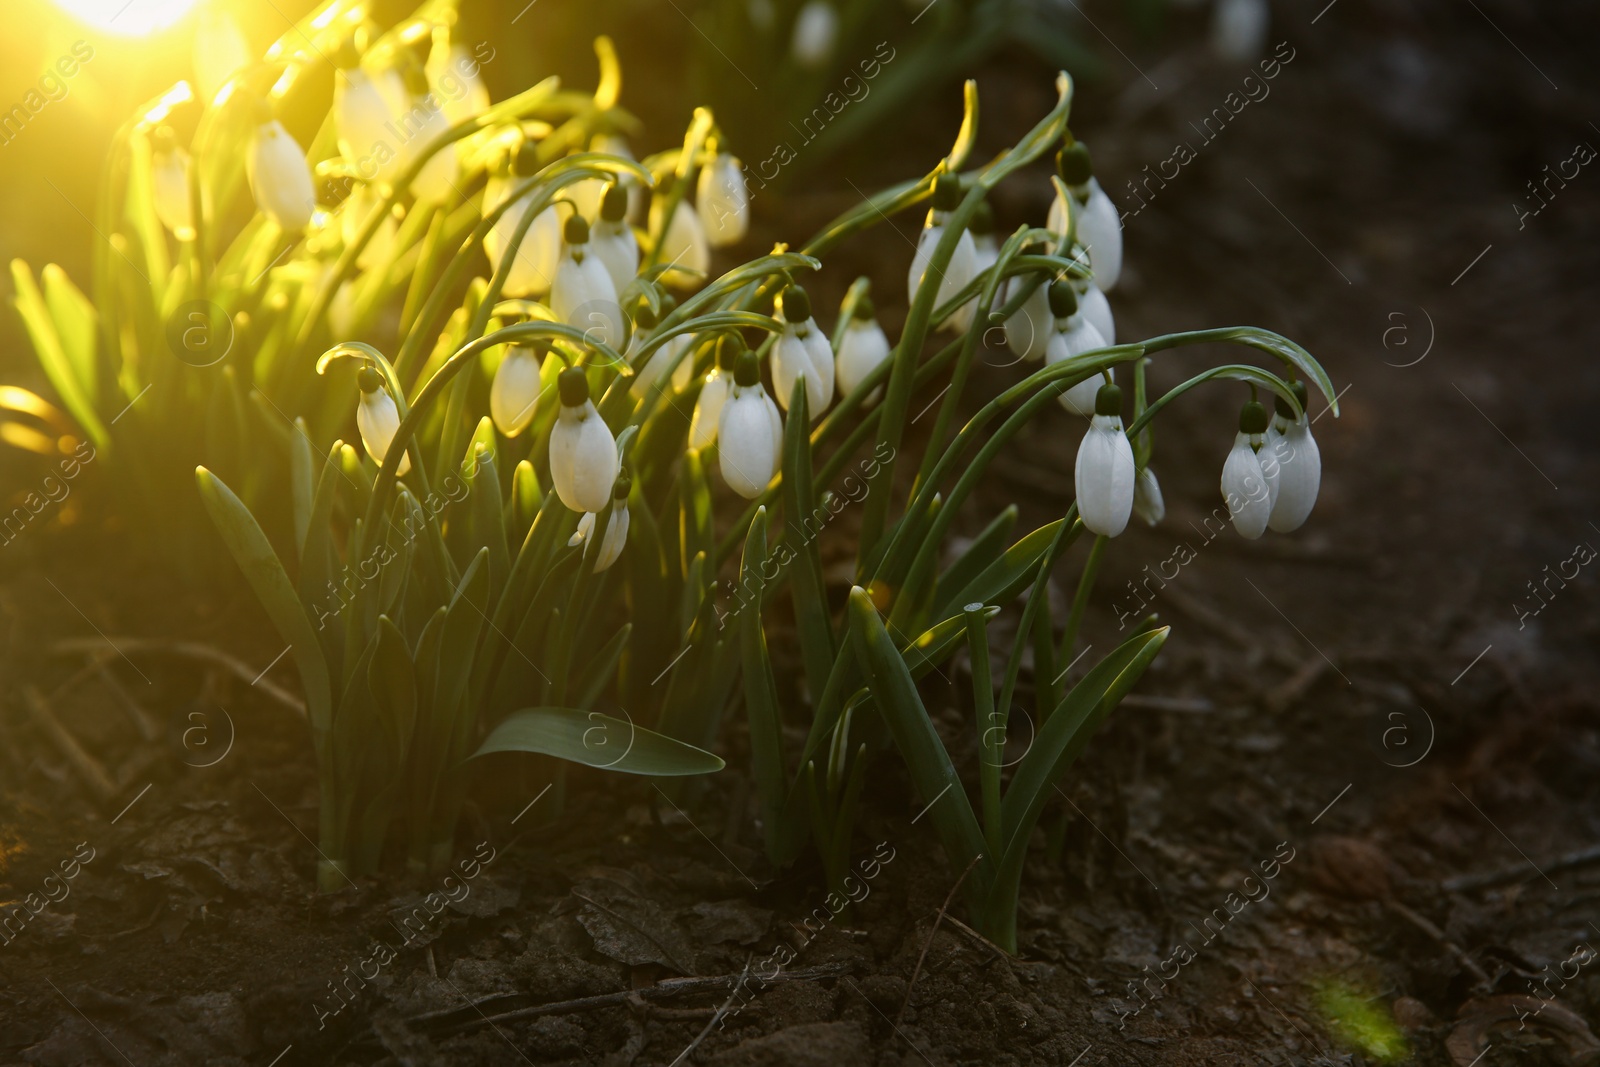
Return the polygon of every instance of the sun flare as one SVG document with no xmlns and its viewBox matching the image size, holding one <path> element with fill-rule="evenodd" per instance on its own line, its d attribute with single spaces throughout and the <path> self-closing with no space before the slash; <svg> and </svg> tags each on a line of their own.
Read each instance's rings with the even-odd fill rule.
<svg viewBox="0 0 1600 1067">
<path fill-rule="evenodd" d="M 196 0 L 55 0 L 58 6 L 73 17 L 92 27 L 122 36 L 142 36 L 157 32 L 173 25 L 181 19 L 195 6 Z"/>
</svg>

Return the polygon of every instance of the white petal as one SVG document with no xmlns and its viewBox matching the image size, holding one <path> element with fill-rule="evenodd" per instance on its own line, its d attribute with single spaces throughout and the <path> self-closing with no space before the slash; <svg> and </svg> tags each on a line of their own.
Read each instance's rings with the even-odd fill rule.
<svg viewBox="0 0 1600 1067">
<path fill-rule="evenodd" d="M 1059 192 L 1052 201 L 1047 217 L 1047 229 L 1058 237 L 1064 237 L 1067 232 L 1069 220 L 1067 206 Z"/>
<path fill-rule="evenodd" d="M 624 335 L 624 326 L 616 292 L 609 274 L 599 257 L 584 253 L 581 260 L 571 250 L 561 258 L 551 291 L 550 306 L 557 319 L 583 331 L 587 342 L 621 347 Z"/>
<path fill-rule="evenodd" d="M 764 491 L 776 470 L 778 450 L 770 414 L 764 402 L 763 390 L 758 384 L 747 387 L 736 386 L 722 410 L 718 432 L 718 452 L 723 478 L 736 493 L 751 500 Z"/>
<path fill-rule="evenodd" d="M 563 407 L 552 430 L 550 445 L 550 464 L 552 481 L 562 504 L 574 511 L 599 511 L 610 499 L 619 466 L 614 436 L 596 410 L 592 401 L 586 401 L 582 407 Z"/>
<path fill-rule="evenodd" d="M 1260 464 L 1246 434 L 1239 433 L 1225 461 L 1220 484 L 1222 494 L 1237 531 L 1248 540 L 1258 538 L 1266 531 L 1271 510 L 1269 492 Z"/>
<path fill-rule="evenodd" d="M 935 305 L 936 309 L 952 299 L 977 274 L 977 252 L 970 232 L 963 230 L 950 260 L 940 279 Z M 942 237 L 944 226 L 931 223 L 922 231 L 908 275 L 908 300 L 914 300 L 922 282 L 929 270 L 934 251 Z M 956 330 L 960 328 L 956 320 L 961 316 L 954 316 L 943 325 L 945 329 Z"/>
<path fill-rule="evenodd" d="M 816 327 L 813 320 L 808 319 L 806 323 L 798 326 L 789 323 L 773 345 L 771 361 L 774 388 L 779 405 L 786 411 L 796 382 L 805 378 L 808 410 L 812 420 L 820 418 L 832 397 L 834 366 L 827 340 Z M 805 337 L 800 336 L 801 329 L 807 331 Z M 825 349 L 828 353 L 825 358 L 821 354 Z"/>
<path fill-rule="evenodd" d="M 865 322 L 854 319 L 847 328 L 835 361 L 837 386 L 841 397 L 848 396 L 868 375 L 888 358 L 891 350 L 887 336 L 874 318 Z M 868 405 L 876 402 L 882 391 L 881 385 L 867 399 Z"/>
<path fill-rule="evenodd" d="M 338 72 L 335 83 L 334 114 L 339 151 L 362 177 L 368 180 L 392 180 L 403 161 L 403 151 L 389 125 L 396 120 L 388 101 L 365 71 L 357 68 Z"/>
<path fill-rule="evenodd" d="M 594 573 L 603 572 L 617 562 L 626 544 L 630 523 L 630 517 L 626 502 L 622 500 L 614 510 L 606 529 L 605 535 L 593 568 Z M 594 524 L 592 516 L 585 516 L 591 518 L 590 526 L 591 532 Z"/>
<path fill-rule="evenodd" d="M 1152 527 L 1156 525 L 1165 517 L 1166 512 L 1164 498 L 1154 472 L 1148 466 L 1139 472 L 1136 480 L 1133 510 L 1135 515 Z"/>
<path fill-rule="evenodd" d="M 559 264 L 562 244 L 562 225 L 557 209 L 553 206 L 541 211 L 530 226 L 519 248 L 503 290 L 504 295 L 514 297 L 538 296 L 549 291 Z M 501 216 L 483 244 L 492 264 L 497 270 L 526 209 L 525 197 Z M 485 194 L 486 211 L 492 211 L 514 187 L 514 181 L 499 184 L 491 183 Z"/>
<path fill-rule="evenodd" d="M 453 126 L 476 117 L 491 105 L 491 96 L 479 73 L 481 64 L 472 57 L 462 45 L 454 44 L 444 53 L 436 45 L 429 57 L 429 78 L 442 102 L 444 112 L 449 124 Z"/>
<path fill-rule="evenodd" d="M 832 55 L 839 31 L 839 17 L 832 5 L 825 0 L 808 0 L 797 16 L 794 25 L 791 49 L 793 59 L 800 67 L 817 68 L 826 64 Z"/>
<path fill-rule="evenodd" d="M 315 209 L 316 197 L 311 171 L 304 152 L 278 121 L 274 120 L 260 126 L 252 139 L 247 158 L 248 180 L 259 209 L 286 232 L 302 231 L 310 222 Z"/>
<path fill-rule="evenodd" d="M 1135 465 L 1132 450 L 1124 432 L 1120 417 L 1095 415 L 1079 449 L 1075 465 L 1075 489 L 1080 517 L 1089 531 L 1113 538 L 1125 529 L 1132 511 L 1135 485 Z"/>
<path fill-rule="evenodd" d="M 375 463 L 382 466 L 400 421 L 395 401 L 384 391 L 379 389 L 371 393 L 363 393 L 358 404 L 357 415 L 358 428 L 364 448 Z M 400 459 L 396 475 L 404 475 L 410 468 L 409 454 Z"/>
<path fill-rule="evenodd" d="M 249 42 L 232 16 L 216 9 L 215 5 L 205 5 L 201 10 L 193 45 L 195 71 L 202 103 L 209 106 L 221 89 L 235 73 L 252 63 L 255 57 Z"/>
<path fill-rule="evenodd" d="M 1262 54 L 1268 29 L 1269 11 L 1267 0 L 1218 0 L 1214 10 L 1211 39 L 1212 46 L 1221 57 L 1234 62 L 1251 63 Z"/>
<path fill-rule="evenodd" d="M 772 435 L 774 444 L 775 468 L 780 465 L 783 452 L 784 425 L 778 407 L 763 388 L 762 393 L 762 401 L 772 427 Z"/>
<path fill-rule="evenodd" d="M 445 145 L 432 155 L 412 183 L 411 190 L 419 201 L 439 205 L 447 205 L 460 198 L 459 183 L 459 165 L 456 143 Z M 406 143 L 406 162 L 408 166 L 449 129 L 450 125 L 434 95 L 415 100 L 409 116 L 401 116 L 402 130 L 414 130 Z"/>
<path fill-rule="evenodd" d="M 696 288 L 703 284 L 710 265 L 709 242 L 699 217 L 685 202 L 680 201 L 662 239 L 662 251 L 656 260 L 663 265 L 670 265 L 682 270 L 670 270 L 663 279 L 676 288 Z"/>
<path fill-rule="evenodd" d="M 1099 331 L 1106 345 L 1115 344 L 1115 326 L 1113 313 L 1104 291 L 1097 285 L 1091 282 L 1083 293 L 1079 295 L 1079 314 Z"/>
<path fill-rule="evenodd" d="M 157 153 L 152 160 L 152 191 L 155 211 L 162 224 L 178 238 L 184 240 L 192 239 L 194 235 L 192 207 L 189 185 L 190 156 L 181 148 L 174 148 L 170 151 Z"/>
<path fill-rule="evenodd" d="M 529 426 L 534 417 L 541 388 L 539 361 L 531 349 L 518 346 L 510 349 L 498 368 L 491 387 L 490 400 L 491 415 L 496 426 L 503 435 L 513 438 Z"/>
<path fill-rule="evenodd" d="M 1045 364 L 1051 365 L 1106 346 L 1099 332 L 1078 313 L 1067 320 L 1066 328 L 1054 330 L 1048 341 L 1045 354 Z M 1096 393 L 1105 380 L 1099 375 L 1094 375 L 1072 387 L 1058 397 L 1061 404 L 1068 410 L 1085 417 L 1093 416 Z"/>
<path fill-rule="evenodd" d="M 724 153 L 714 157 L 712 163 L 702 169 L 698 179 L 696 201 L 699 215 L 712 247 L 723 247 L 737 244 L 747 234 L 749 218 L 749 194 L 742 166 L 736 158 Z"/>
<path fill-rule="evenodd" d="M 667 345 L 673 350 L 673 358 L 677 360 L 671 375 L 671 382 L 674 389 L 680 392 L 688 388 L 694 378 L 695 355 L 685 351 L 693 348 L 697 340 L 697 335 L 680 335 Z M 682 359 L 678 358 L 679 352 L 684 352 Z"/>
<path fill-rule="evenodd" d="M 698 396 L 689 432 L 688 448 L 702 450 L 716 441 L 721 414 L 727 400 L 731 378 L 715 367 L 707 376 Z"/>
<path fill-rule="evenodd" d="M 620 295 L 625 288 L 637 275 L 640 253 L 636 237 L 632 229 L 625 221 L 611 222 L 601 220 L 592 228 L 590 244 L 591 253 L 603 263 L 612 281 L 616 293 Z"/>
<path fill-rule="evenodd" d="M 1282 436 L 1275 428 L 1269 427 L 1268 433 L 1264 435 L 1262 445 L 1257 451 L 1257 459 L 1261 466 L 1264 480 L 1268 490 L 1269 513 L 1276 504 L 1281 470 L 1277 448 Z"/>
<path fill-rule="evenodd" d="M 1004 331 L 1008 346 L 1024 361 L 1036 361 L 1044 358 L 1051 338 L 1054 333 L 1054 317 L 1049 306 L 1048 281 L 1036 288 L 1024 302 L 1021 308 L 1004 323 Z M 1021 278 L 1014 277 L 1006 281 L 1005 301 L 1009 302 L 1021 288 Z"/>
<path fill-rule="evenodd" d="M 591 536 L 597 519 L 596 513 L 586 512 L 580 517 L 575 530 L 568 542 L 568 547 L 574 547 L 581 544 Z"/>
<path fill-rule="evenodd" d="M 1088 251 L 1089 262 L 1097 285 L 1107 293 L 1114 288 L 1120 275 L 1122 260 L 1122 224 L 1116 207 L 1095 180 L 1091 179 L 1089 196 L 1078 222 L 1077 238 Z"/>
<path fill-rule="evenodd" d="M 1290 532 L 1300 527 L 1307 519 L 1315 504 L 1320 486 L 1321 465 L 1319 448 L 1311 434 L 1308 420 L 1291 424 L 1287 433 L 1280 438 L 1281 445 L 1277 453 L 1280 469 L 1278 493 L 1269 521 L 1270 528 L 1278 532 Z"/>
</svg>

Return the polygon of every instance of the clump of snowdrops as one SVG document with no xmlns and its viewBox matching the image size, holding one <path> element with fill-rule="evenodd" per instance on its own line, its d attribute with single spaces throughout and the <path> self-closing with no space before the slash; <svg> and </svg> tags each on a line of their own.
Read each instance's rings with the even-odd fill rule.
<svg viewBox="0 0 1600 1067">
<path fill-rule="evenodd" d="M 480 96 L 458 114 L 429 119 L 428 72 L 452 52 L 450 8 L 435 4 L 381 35 L 333 3 L 305 24 L 318 48 L 270 53 L 204 107 L 184 165 L 193 213 L 165 282 L 187 296 L 194 284 L 255 325 L 223 360 L 239 412 L 281 407 L 295 422 L 268 442 L 288 457 L 289 502 L 235 491 L 207 463 L 196 475 L 210 517 L 292 652 L 305 688 L 322 788 L 319 883 L 332 890 L 401 848 L 419 868 L 449 862 L 454 829 L 474 779 L 508 775 L 507 752 L 535 753 L 556 784 L 570 763 L 656 777 L 670 796 L 693 800 L 667 779 L 719 770 L 725 712 L 743 708 L 765 850 L 780 867 L 813 850 L 835 888 L 848 870 L 856 807 L 869 765 L 897 748 L 956 869 L 976 927 L 1011 948 L 1026 844 L 1054 785 L 1160 649 L 1167 631 L 1148 622 L 1065 692 L 1059 686 L 1106 546 L 1137 513 L 1158 522 L 1162 500 L 1149 464 L 1155 415 L 1197 385 L 1232 379 L 1251 389 L 1221 480 L 1233 522 L 1246 537 L 1299 526 L 1314 502 L 1321 469 L 1305 413 L 1306 383 L 1333 399 L 1326 373 L 1301 347 L 1265 330 L 1229 327 L 1117 344 L 1109 299 L 1122 259 L 1116 215 L 1067 125 L 1073 85 L 1061 74 L 1058 103 L 1019 143 L 986 163 L 975 163 L 976 87 L 952 151 L 925 174 L 872 195 L 793 252 L 784 246 L 740 265 L 719 263 L 747 234 L 749 191 L 712 113 L 697 110 L 680 146 L 634 162 L 615 59 L 602 39 L 600 88 L 589 96 L 545 82 L 498 105 Z M 1074 472 L 1078 498 L 1059 519 L 1016 537 L 1016 507 L 997 514 L 952 558 L 949 535 L 994 459 L 1023 425 L 1059 404 L 1087 421 Z M 909 314 L 891 342 L 862 277 L 849 286 L 830 333 L 806 283 L 844 245 L 903 211 L 927 211 L 908 276 Z M 965 647 L 970 652 L 979 759 L 976 810 L 922 702 L 917 682 Z M 1005 773 L 1003 729 L 1017 700 L 1022 649 L 1012 649 L 996 696 L 987 624 L 1021 599 L 1020 640 L 1032 645 L 1036 741 Z M 996 234 L 985 202 L 995 187 L 1054 152 L 1056 205 L 1046 225 Z M 1219 365 L 1151 399 L 1144 367 L 1166 350 L 1212 341 L 1238 344 L 1273 359 L 1287 377 L 1245 363 Z M 306 153 L 274 115 L 285 86 L 332 79 L 332 107 Z M 843 507 L 859 506 L 851 590 L 830 596 L 818 543 Z M 215 213 L 240 168 L 208 158 L 215 144 L 242 144 L 251 213 L 222 257 Z M 401 86 L 425 113 L 400 160 L 369 176 L 361 163 L 401 115 L 379 86 Z M 1020 362 L 1016 381 L 991 398 L 969 396 L 976 357 L 998 325 Z M 1043 589 L 1063 553 L 1085 535 L 1093 541 L 1060 636 Z M 796 634 L 797 679 L 775 670 L 767 639 L 774 627 Z M 147 169 L 178 143 L 148 111 L 129 136 L 150 140 Z M 907 434 L 912 401 L 939 409 L 925 438 Z M 339 204 L 314 199 L 318 176 L 351 179 Z M 784 722 L 808 725 L 799 751 L 785 743 Z M 129 185 L 157 197 L 148 174 Z M 1253 397 L 1275 396 L 1277 420 Z"/>
</svg>

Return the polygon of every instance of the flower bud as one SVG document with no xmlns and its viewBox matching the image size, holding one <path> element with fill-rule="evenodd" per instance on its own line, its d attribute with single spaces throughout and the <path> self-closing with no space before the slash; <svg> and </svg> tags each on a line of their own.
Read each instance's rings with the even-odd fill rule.
<svg viewBox="0 0 1600 1067">
<path fill-rule="evenodd" d="M 869 297 L 864 296 L 858 301 L 836 356 L 836 379 L 840 396 L 847 396 L 879 366 L 890 357 L 891 347 L 884 332 L 875 317 L 874 305 Z M 873 405 L 881 396 L 883 387 L 879 386 L 866 398 L 865 405 Z"/>
<path fill-rule="evenodd" d="M 508 438 L 515 437 L 528 427 L 535 416 L 541 388 L 541 367 L 545 346 L 514 345 L 507 352 L 496 372 L 491 388 L 490 397 L 491 416 L 498 430 Z"/>
</svg>

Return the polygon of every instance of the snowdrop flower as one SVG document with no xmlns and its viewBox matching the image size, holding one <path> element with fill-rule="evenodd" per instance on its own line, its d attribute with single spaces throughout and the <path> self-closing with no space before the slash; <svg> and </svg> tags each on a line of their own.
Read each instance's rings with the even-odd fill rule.
<svg viewBox="0 0 1600 1067">
<path fill-rule="evenodd" d="M 442 108 L 449 125 L 454 126 L 476 117 L 490 107 L 491 99 L 490 94 L 479 73 L 481 65 L 459 44 L 452 44 L 445 48 L 437 37 L 429 56 L 429 80 L 439 87 Z"/>
<path fill-rule="evenodd" d="M 490 410 L 493 421 L 500 433 L 509 438 L 514 438 L 529 426 L 536 414 L 541 388 L 541 368 L 549 347 L 545 342 L 536 342 L 532 345 L 514 345 L 509 348 L 497 369 L 490 391 Z"/>
<path fill-rule="evenodd" d="M 1045 357 L 1050 340 L 1055 335 L 1055 317 L 1051 309 L 1050 296 L 1051 283 L 1047 280 L 1035 288 L 1022 305 L 1004 324 L 1004 332 L 1007 344 L 1021 361 L 1038 361 Z M 1006 280 L 1003 300 L 1008 303 L 1027 282 L 1022 276 L 1014 276 Z"/>
<path fill-rule="evenodd" d="M 216 9 L 217 5 L 207 5 L 201 10 L 193 42 L 193 60 L 202 103 L 209 107 L 226 83 L 239 71 L 250 65 L 255 59 L 255 54 L 237 22 L 230 14 Z"/>
<path fill-rule="evenodd" d="M 720 414 L 718 433 L 720 466 L 724 479 L 734 491 L 747 499 L 753 499 L 762 493 L 778 469 L 782 438 L 781 419 L 775 406 L 761 384 L 758 358 L 746 348 L 735 361 L 734 386 Z"/>
<path fill-rule="evenodd" d="M 1096 284 L 1107 293 L 1114 288 L 1120 275 L 1122 259 L 1122 223 L 1116 207 L 1093 177 L 1088 149 L 1082 142 L 1076 142 L 1057 153 L 1057 172 L 1076 202 L 1076 239 L 1083 247 Z M 1047 227 L 1057 235 L 1066 236 L 1069 222 L 1068 207 L 1058 195 L 1051 208 Z"/>
<path fill-rule="evenodd" d="M 562 237 L 560 218 L 553 203 L 538 214 L 527 231 L 510 268 L 503 292 L 505 296 L 518 297 L 540 296 L 550 289 L 559 263 Z M 484 209 L 486 214 L 498 208 L 538 166 L 533 148 L 529 144 L 518 153 L 515 164 L 490 179 L 485 188 Z M 483 242 L 493 267 L 498 270 L 518 226 L 526 213 L 531 192 L 507 210 L 497 221 Z"/>
<path fill-rule="evenodd" d="M 772 376 L 779 404 L 787 410 L 796 381 L 805 379 L 808 411 L 813 421 L 821 417 L 833 395 L 834 383 L 834 357 L 830 343 L 813 318 L 808 294 L 799 285 L 789 285 L 779 297 L 777 310 L 785 327 L 772 348 Z"/>
<path fill-rule="evenodd" d="M 677 269 L 668 271 L 663 280 L 679 288 L 695 288 L 702 284 L 710 265 L 710 248 L 707 236 L 699 216 L 687 203 L 680 200 L 662 238 L 662 249 L 657 261 Z"/>
<path fill-rule="evenodd" d="M 1240 428 L 1222 471 L 1221 490 L 1236 529 L 1246 539 L 1257 539 L 1265 532 L 1273 508 L 1268 483 L 1254 446 L 1268 428 L 1267 410 L 1254 400 L 1245 405 L 1240 417 Z"/>
<path fill-rule="evenodd" d="M 1133 513 L 1148 525 L 1154 527 L 1163 520 L 1166 512 L 1163 495 L 1153 470 L 1147 466 L 1138 472 L 1135 484 L 1133 507 Z"/>
<path fill-rule="evenodd" d="M 839 17 L 829 0 L 807 0 L 795 19 L 791 44 L 791 54 L 795 63 L 801 67 L 814 69 L 824 66 L 832 56 L 839 32 Z"/>
<path fill-rule="evenodd" d="M 914 301 L 929 269 L 933 253 L 942 238 L 947 217 L 961 203 L 962 195 L 959 179 L 952 175 L 941 175 L 936 182 L 933 198 L 933 205 L 919 238 L 915 254 L 908 273 L 908 299 Z M 974 278 L 978 269 L 976 247 L 970 232 L 963 230 L 952 256 L 938 282 L 938 293 L 935 303 L 936 308 L 946 303 Z M 958 321 L 964 316 L 957 314 L 946 320 L 942 328 L 958 332 L 962 329 Z"/>
<path fill-rule="evenodd" d="M 1077 292 L 1080 311 L 1086 321 L 1093 325 L 1099 331 L 1107 345 L 1115 344 L 1115 326 L 1114 317 L 1108 299 L 1098 285 L 1091 280 L 1080 284 L 1084 286 Z"/>
<path fill-rule="evenodd" d="M 986 201 L 980 202 L 974 214 L 970 230 L 974 248 L 974 277 L 994 266 L 998 258 L 999 246 L 994 233 L 994 215 L 990 205 Z M 977 311 L 979 297 L 975 296 L 952 315 L 951 326 L 955 332 L 965 332 L 971 325 Z"/>
<path fill-rule="evenodd" d="M 890 357 L 890 343 L 875 317 L 875 309 L 870 297 L 862 296 L 857 303 L 836 357 L 836 378 L 841 398 L 850 394 L 875 369 Z M 883 387 L 879 386 L 872 391 L 865 400 L 866 407 L 875 404 L 882 395 Z"/>
<path fill-rule="evenodd" d="M 561 408 L 550 437 L 549 460 L 552 482 L 562 504 L 571 510 L 579 512 L 598 511 L 607 505 L 619 470 L 615 438 L 592 402 L 584 370 L 580 367 L 569 367 L 561 372 L 557 382 Z"/>
<path fill-rule="evenodd" d="M 357 424 L 363 446 L 373 462 L 381 466 L 385 460 L 399 426 L 400 419 L 395 401 L 385 387 L 383 376 L 374 368 L 366 366 L 358 373 L 358 383 L 361 393 L 357 411 Z M 411 467 L 409 455 L 402 455 L 397 470 L 397 476 L 406 474 Z"/>
<path fill-rule="evenodd" d="M 743 343 L 735 335 L 725 335 L 717 341 L 716 359 L 701 388 L 692 417 L 687 447 L 696 450 L 703 450 L 717 440 L 720 418 L 732 384 L 735 360 L 743 350 Z"/>
<path fill-rule="evenodd" d="M 1121 420 L 1122 391 L 1112 383 L 1099 385 L 1094 404 L 1094 415 L 1078 451 L 1075 466 L 1075 489 L 1080 517 L 1088 531 L 1102 536 L 1115 537 L 1125 530 L 1133 509 L 1135 490 L 1135 460 Z"/>
<path fill-rule="evenodd" d="M 340 154 L 366 176 L 383 181 L 392 181 L 402 162 L 402 152 L 389 128 L 396 118 L 387 99 L 372 78 L 360 65 L 360 56 L 351 40 L 346 39 L 335 57 L 334 120 Z"/>
<path fill-rule="evenodd" d="M 1320 486 L 1321 466 L 1319 448 L 1311 434 L 1309 417 L 1304 414 L 1291 423 L 1292 408 L 1280 397 L 1276 404 L 1276 415 L 1265 437 L 1262 454 L 1271 454 L 1279 473 L 1277 488 L 1269 520 L 1270 529 L 1283 533 L 1292 532 L 1304 523 L 1313 509 Z M 1296 381 L 1294 389 L 1303 409 L 1307 398 L 1306 386 Z"/>
<path fill-rule="evenodd" d="M 749 218 L 749 194 L 741 163 L 735 156 L 719 152 L 709 164 L 701 169 L 698 179 L 696 201 L 699 217 L 712 247 L 724 247 L 737 244 L 747 234 Z"/>
<path fill-rule="evenodd" d="M 636 236 L 626 220 L 628 208 L 628 192 L 622 184 L 614 182 L 607 186 L 599 207 L 599 217 L 592 230 L 590 239 L 591 251 L 603 263 L 619 296 L 637 274 L 640 254 Z"/>
<path fill-rule="evenodd" d="M 1213 13 L 1211 32 L 1211 43 L 1214 51 L 1224 59 L 1239 63 L 1251 63 L 1262 53 L 1268 29 L 1269 11 L 1267 0 L 1217 0 Z"/>
<path fill-rule="evenodd" d="M 564 229 L 565 245 L 551 291 L 551 308 L 557 319 L 583 331 L 587 343 L 621 347 L 624 336 L 624 326 L 615 288 L 603 262 L 589 250 L 589 224 L 581 216 L 575 215 L 566 220 Z"/>
<path fill-rule="evenodd" d="M 410 105 L 399 119 L 399 126 L 408 136 L 402 146 L 401 154 L 404 164 L 408 166 L 442 135 L 449 131 L 450 123 L 430 86 L 426 72 L 421 65 L 413 63 L 404 68 L 403 77 Z M 411 189 L 419 201 L 435 204 L 447 204 L 455 193 L 459 170 L 456 143 L 448 143 L 431 156 L 412 182 Z"/>
<path fill-rule="evenodd" d="M 608 570 L 619 558 L 626 544 L 630 523 L 627 501 L 632 481 L 624 474 L 614 484 L 612 512 L 593 569 L 594 574 Z M 584 556 L 587 557 L 597 519 L 596 512 L 587 512 L 580 518 L 577 528 L 568 543 L 569 547 L 584 544 Z"/>
<path fill-rule="evenodd" d="M 692 342 L 692 335 L 680 334 L 669 339 L 654 351 L 643 367 L 635 366 L 635 374 L 629 386 L 631 395 L 637 400 L 643 400 L 654 390 L 660 389 L 662 376 Z M 647 338 L 648 334 L 654 331 L 659 321 L 658 316 L 646 303 L 635 312 L 632 335 L 627 353 L 630 363 Z M 678 389 L 680 380 L 686 385 L 692 373 L 692 359 L 684 358 L 672 371 L 671 384 Z"/>
<path fill-rule="evenodd" d="M 1053 330 L 1048 340 L 1044 357 L 1047 365 L 1052 365 L 1093 350 L 1107 347 L 1103 337 L 1078 309 L 1076 295 L 1069 282 L 1060 280 L 1050 284 L 1048 298 L 1054 319 Z M 1096 413 L 1100 378 L 1090 377 L 1060 394 L 1057 399 L 1068 410 L 1086 418 Z"/>
<path fill-rule="evenodd" d="M 251 140 L 246 160 L 248 181 L 258 209 L 286 232 L 299 232 L 310 223 L 315 209 L 316 197 L 310 166 L 301 147 L 277 120 L 270 118 L 268 106 L 262 102 L 263 118 Z"/>
<path fill-rule="evenodd" d="M 170 127 L 160 127 L 153 138 L 152 171 L 152 190 L 155 213 L 164 226 L 180 240 L 193 240 L 195 236 L 189 183 L 191 159 L 187 151 L 177 144 L 175 136 Z"/>
</svg>

